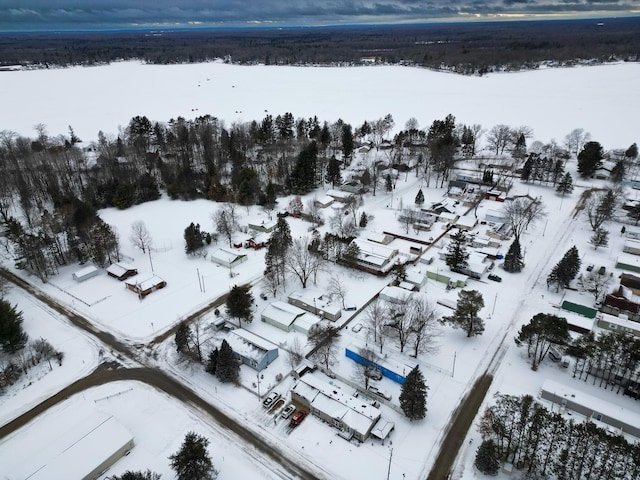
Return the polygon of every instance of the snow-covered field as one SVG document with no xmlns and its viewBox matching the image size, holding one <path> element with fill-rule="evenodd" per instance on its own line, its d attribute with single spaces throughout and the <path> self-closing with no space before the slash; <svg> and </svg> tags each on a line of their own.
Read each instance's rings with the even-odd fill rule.
<svg viewBox="0 0 640 480">
<path fill-rule="evenodd" d="M 133 115 L 146 115 L 156 120 L 211 113 L 228 122 L 257 119 L 270 112 L 359 122 L 392 113 L 398 124 L 414 115 L 423 127 L 451 112 L 463 123 L 532 125 L 536 140 L 562 139 L 573 128 L 584 128 L 607 148 L 625 148 L 638 139 L 632 120 L 640 105 L 638 64 L 542 71 L 471 78 L 397 67 L 358 69 L 240 67 L 216 64 L 155 67 L 129 62 L 111 66 L 49 71 L 0 73 L 0 97 L 7 106 L 2 111 L 2 126 L 30 136 L 33 123 L 47 123 L 51 134 L 64 133 L 69 123 L 85 141 L 95 138 L 97 130 L 114 131 Z M 484 372 L 503 336 L 509 346 L 486 401 L 496 392 L 537 395 L 544 380 L 553 379 L 636 412 L 640 410 L 636 401 L 574 380 L 568 371 L 546 361 L 537 372 L 530 371 L 525 352 L 516 348 L 511 337 L 538 312 L 562 314 L 557 307 L 563 296 L 546 289 L 546 276 L 568 248 L 576 244 L 585 264 L 604 265 L 611 272 L 624 241 L 619 226 L 612 225 L 609 246 L 595 250 L 587 243 L 591 231 L 585 219 L 571 217 L 578 197 L 590 184 L 580 182 L 572 195 L 562 200 L 549 188 L 516 183 L 512 194 L 541 195 L 549 216 L 523 234 L 526 268 L 520 275 L 497 270 L 504 282 L 474 281 L 468 286 L 483 293 L 486 330 L 482 336 L 467 340 L 463 332 L 442 326 L 437 351 L 417 359 L 429 387 L 427 418 L 409 423 L 394 408 L 382 406 L 383 416 L 397 423 L 389 444 L 371 440 L 359 446 L 342 440 L 330 426 L 310 417 L 290 434 L 281 420 L 275 424 L 259 403 L 254 370 L 242 366 L 242 388 L 222 385 L 199 367 L 190 367 L 177 359 L 172 337 L 159 347 L 154 358 L 141 354 L 141 362 L 159 365 L 231 415 L 255 427 L 255 433 L 281 445 L 302 461 L 324 470 L 327 478 L 386 478 L 392 446 L 391 478 L 425 478 L 437 453 L 442 433 L 453 411 L 476 376 Z M 65 268 L 46 285 L 33 280 L 40 288 L 131 344 L 144 343 L 236 284 L 260 279 L 263 251 L 246 250 L 249 260 L 234 269 L 236 276 L 204 259 L 185 256 L 182 235 L 189 222 L 200 223 L 204 231 L 214 229 L 209 215 L 218 207 L 210 201 L 180 202 L 163 199 L 121 211 L 110 209 L 99 212 L 106 222 L 118 228 L 124 255 L 143 272 L 153 272 L 167 280 L 167 287 L 140 301 L 120 283 L 103 274 L 78 284 L 70 276 L 79 266 Z M 133 434 L 137 446 L 105 475 L 149 468 L 173 479 L 166 457 L 177 450 L 186 431 L 195 430 L 211 439 L 210 451 L 221 478 L 278 478 L 277 466 L 268 465 L 262 470 L 218 427 L 173 400 L 139 384 L 119 383 L 100 387 L 74 397 L 7 439 L 0 440 L 0 458 L 18 459 L 39 431 L 47 418 L 90 407 L 114 417 Z M 35 371 L 28 381 L 0 397 L 0 418 L 4 424 L 63 386 L 88 373 L 97 363 L 100 343 L 72 328 L 67 322 L 15 288 L 8 296 L 24 313 L 26 330 L 33 337 L 45 337 L 66 356 L 62 367 Z M 361 210 L 374 216 L 366 230 L 404 232 L 396 217 L 399 205 L 412 205 L 421 182 L 412 174 L 401 176 L 392 197 L 379 191 L 377 196 L 366 195 Z M 244 327 L 283 348 L 280 358 L 265 370 L 260 393 L 272 388 L 285 395 L 294 382 L 289 375 L 279 384 L 275 374 L 290 371 L 285 351 L 298 333 L 287 334 L 259 321 L 259 314 L 267 303 L 257 297 L 260 287 L 256 284 L 256 320 Z M 362 305 L 385 285 L 377 277 L 340 271 L 347 288 L 347 304 Z M 336 385 L 345 385 L 339 380 L 357 381 L 353 361 L 344 358 L 343 346 L 365 344 L 364 329 L 357 333 L 348 328 L 342 332 Z M 149 259 L 127 242 L 132 222 L 143 219 L 157 247 Z M 479 479 L 471 464 L 480 435 L 472 428 L 456 469 L 455 478 Z M 456 299 L 457 291 L 446 292 L 443 285 L 429 280 L 422 290 L 432 299 Z M 55 84 L 60 95 L 36 101 L 37 85 Z M 241 210 L 242 223 L 267 217 L 258 207 Z M 290 217 L 293 237 L 308 235 L 308 224 Z M 75 85 L 78 107 L 55 105 Z M 444 189 L 425 189 L 425 204 L 443 199 Z M 8 92 L 17 89 L 31 100 L 20 109 Z M 382 383 L 398 406 L 399 386 L 384 378 Z M 6 478 L 17 479 L 20 466 L 10 460 Z M 409 361 L 389 344 L 389 361 Z M 485 200 L 478 211 L 479 219 L 497 204 Z M 319 276 L 317 288 L 326 291 L 327 273 Z M 422 240 L 435 235 L 435 231 L 420 233 Z M 288 290 L 300 288 L 292 278 Z M 219 341 L 221 333 L 214 333 L 209 341 Z M 575 161 L 567 166 L 575 177 Z M 200 287 L 198 275 L 204 278 L 205 290 Z M 348 327 L 365 320 L 354 318 Z"/>
<path fill-rule="evenodd" d="M 561 143 L 565 135 L 575 128 L 583 128 L 606 148 L 625 148 L 637 139 L 637 130 L 633 120 L 640 109 L 640 67 L 638 63 L 555 69 L 471 77 L 400 66 L 338 68 L 308 67 L 241 66 L 213 63 L 168 66 L 146 65 L 136 62 L 121 62 L 109 66 L 10 72 L 0 72 L 0 130 L 11 130 L 25 136 L 35 137 L 34 125 L 46 124 L 50 136 L 67 135 L 69 124 L 85 144 L 97 139 L 98 131 L 117 136 L 119 127 L 126 127 L 133 116 L 145 115 L 153 121 L 165 122 L 179 116 L 189 119 L 209 113 L 227 123 L 259 121 L 268 113 L 274 116 L 290 111 L 295 118 L 316 116 L 322 121 L 334 122 L 340 118 L 354 126 L 392 114 L 399 130 L 410 117 L 416 117 L 421 128 L 428 128 L 432 121 L 453 113 L 458 123 L 479 124 L 487 130 L 499 123 L 515 127 L 523 125 L 533 128 L 535 138 L 545 143 L 554 138 Z"/>
</svg>

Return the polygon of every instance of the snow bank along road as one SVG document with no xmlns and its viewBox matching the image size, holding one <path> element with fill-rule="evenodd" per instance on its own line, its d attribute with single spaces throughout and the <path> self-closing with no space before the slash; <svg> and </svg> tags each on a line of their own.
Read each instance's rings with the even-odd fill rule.
<svg viewBox="0 0 640 480">
<path fill-rule="evenodd" d="M 156 368 L 143 367 L 137 368 L 124 368 L 116 362 L 104 363 L 89 375 L 73 383 L 13 420 L 0 427 L 0 439 L 4 438 L 29 422 L 45 411 L 73 395 L 95 386 L 115 381 L 129 380 L 145 383 L 167 394 L 188 405 L 195 407 L 211 416 L 219 425 L 238 435 L 239 440 L 251 445 L 274 460 L 290 474 L 290 478 L 311 479 L 322 478 L 327 473 L 304 462 L 302 457 L 292 458 L 290 453 L 271 444 L 234 419 L 206 401 L 193 391 Z M 95 327 L 85 318 L 71 311 L 21 278 L 1 268 L 0 274 L 69 319 L 74 325 L 92 334 L 115 352 L 120 360 L 133 360 L 138 363 L 137 355 L 126 345 L 118 341 L 114 336 Z M 222 300 L 218 299 L 212 304 L 218 304 Z"/>
</svg>

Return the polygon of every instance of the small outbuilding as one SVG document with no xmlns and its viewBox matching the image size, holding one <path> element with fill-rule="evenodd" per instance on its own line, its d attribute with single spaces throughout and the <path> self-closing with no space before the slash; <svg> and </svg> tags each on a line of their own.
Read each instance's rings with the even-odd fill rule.
<svg viewBox="0 0 640 480">
<path fill-rule="evenodd" d="M 106 270 L 108 275 L 120 281 L 123 281 L 133 276 L 138 274 L 137 268 L 126 263 L 122 262 L 118 262 L 110 265 Z"/>
<path fill-rule="evenodd" d="M 210 255 L 210 260 L 213 262 L 228 268 L 232 268 L 246 261 L 248 255 L 228 250 L 224 248 L 219 248 Z"/>
<path fill-rule="evenodd" d="M 73 279 L 78 282 L 82 282 L 91 278 L 98 275 L 101 271 L 96 267 L 92 265 L 83 268 L 73 273 L 72 276 Z"/>
</svg>

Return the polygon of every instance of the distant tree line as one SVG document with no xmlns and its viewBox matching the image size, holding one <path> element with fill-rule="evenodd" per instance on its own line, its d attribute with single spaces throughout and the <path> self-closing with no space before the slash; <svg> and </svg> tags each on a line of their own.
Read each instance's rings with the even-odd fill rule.
<svg viewBox="0 0 640 480">
<path fill-rule="evenodd" d="M 124 59 L 138 59 L 155 64 L 202 62 L 218 58 L 242 64 L 304 65 L 311 64 L 355 65 L 367 63 L 406 64 L 439 69 L 443 68 L 466 74 L 480 74 L 495 70 L 512 70 L 535 68 L 545 61 L 557 64 L 573 64 L 580 61 L 601 62 L 624 60 L 637 61 L 640 48 L 640 20 L 636 18 L 607 19 L 601 27 L 595 19 L 540 22 L 467 22 L 460 24 L 405 25 L 365 27 L 327 27 L 320 29 L 260 29 L 169 31 L 150 37 L 148 31 L 104 33 L 0 34 L 0 58 L 3 64 L 54 66 L 103 64 Z"/>
</svg>

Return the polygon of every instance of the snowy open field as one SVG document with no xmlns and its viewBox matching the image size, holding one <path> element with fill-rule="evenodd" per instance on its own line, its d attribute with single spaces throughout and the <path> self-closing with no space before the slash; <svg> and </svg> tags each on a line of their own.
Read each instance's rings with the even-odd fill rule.
<svg viewBox="0 0 640 480">
<path fill-rule="evenodd" d="M 0 130 L 12 130 L 24 136 L 35 136 L 34 126 L 41 123 L 47 125 L 50 136 L 67 135 L 69 124 L 85 144 L 97 140 L 99 130 L 117 136 L 119 127 L 126 127 L 133 116 L 146 115 L 150 120 L 164 122 L 179 116 L 189 119 L 208 113 L 228 123 L 259 121 L 268 113 L 275 115 L 291 112 L 295 118 L 316 116 L 322 121 L 334 122 L 340 118 L 354 126 L 392 114 L 399 130 L 410 117 L 416 117 L 421 128 L 428 128 L 432 121 L 453 113 L 458 123 L 479 124 L 487 130 L 498 124 L 532 126 L 535 138 L 545 143 L 555 138 L 559 143 L 574 128 L 583 128 L 606 148 L 625 148 L 638 138 L 634 120 L 640 110 L 640 65 L 636 63 L 492 74 L 482 77 L 463 76 L 415 68 L 394 66 L 338 68 L 308 67 L 241 66 L 213 63 L 166 66 L 146 65 L 136 62 L 123 62 L 107 66 L 11 72 L 0 72 Z"/>
<path fill-rule="evenodd" d="M 66 133 L 68 123 L 85 142 L 97 137 L 97 131 L 114 132 L 136 114 L 158 120 L 211 113 L 226 121 L 260 119 L 266 110 L 275 114 L 290 111 L 296 116 L 316 115 L 327 120 L 342 118 L 355 124 L 391 113 L 399 125 L 414 115 L 423 127 L 452 112 L 460 122 L 533 126 L 535 140 L 559 139 L 575 128 L 583 128 L 607 148 L 625 148 L 638 139 L 633 120 L 640 109 L 640 69 L 637 64 L 541 71 L 483 77 L 462 77 L 399 67 L 360 69 L 240 67 L 216 64 L 155 67 L 129 62 L 106 67 L 45 71 L 0 73 L 0 97 L 4 103 L 0 126 L 31 136 L 34 123 L 47 123 L 51 134 Z M 576 245 L 584 262 L 612 270 L 625 238 L 613 223 L 608 247 L 596 250 L 587 243 L 591 231 L 584 217 L 572 218 L 572 210 L 585 187 L 606 185 L 605 181 L 580 182 L 572 195 L 562 200 L 549 188 L 516 183 L 511 193 L 542 196 L 549 217 L 523 234 L 526 268 L 520 275 L 497 270 L 504 282 L 474 281 L 468 286 L 484 294 L 486 329 L 482 336 L 467 340 L 463 332 L 442 326 L 438 351 L 418 359 L 429 389 L 427 418 L 409 423 L 394 408 L 382 406 L 383 416 L 395 422 L 390 478 L 425 478 L 437 452 L 442 432 L 473 379 L 484 371 L 503 336 L 509 346 L 486 400 L 490 404 L 494 392 L 537 395 L 544 380 L 552 379 L 637 412 L 638 402 L 572 379 L 570 371 L 545 360 L 536 373 L 530 370 L 524 349 L 517 349 L 511 338 L 537 313 L 557 313 L 562 295 L 546 289 L 546 275 L 569 247 Z M 80 266 L 66 267 L 46 285 L 30 279 L 42 289 L 129 343 L 144 343 L 236 284 L 258 280 L 263 270 L 262 251 L 245 250 L 250 259 L 233 270 L 237 276 L 203 258 L 189 258 L 183 253 L 183 229 L 192 221 L 212 231 L 210 215 L 218 206 L 208 201 L 182 202 L 164 199 L 124 210 L 107 209 L 99 214 L 119 231 L 123 254 L 144 273 L 153 271 L 167 281 L 167 286 L 141 301 L 117 281 L 103 274 L 78 284 L 70 276 Z M 220 431 L 174 401 L 140 385 L 111 384 L 70 399 L 46 416 L 70 412 L 86 402 L 118 419 L 136 438 L 136 447 L 106 475 L 149 468 L 173 479 L 166 457 L 177 450 L 187 430 L 195 430 L 211 438 L 210 452 L 222 479 L 247 478 L 277 478 L 270 469 L 260 470 Z M 173 338 L 159 346 L 157 359 L 145 358 L 184 380 L 203 397 L 255 427 L 256 434 L 271 439 L 309 463 L 326 469 L 326 478 L 386 479 L 391 444 L 369 441 L 361 446 L 341 440 L 330 426 L 309 417 L 290 435 L 279 421 L 275 426 L 258 401 L 254 370 L 242 366 L 242 388 L 223 386 L 199 367 L 184 366 L 176 357 Z M 3 423 L 72 381 L 88 373 L 97 364 L 99 345 L 14 288 L 8 298 L 24 312 L 26 330 L 33 337 L 45 337 L 66 356 L 65 362 L 29 385 L 22 385 L 0 399 Z M 404 232 L 396 217 L 399 205 L 412 205 L 421 182 L 412 174 L 401 176 L 392 197 L 379 191 L 377 196 L 365 195 L 362 210 L 374 216 L 366 230 Z M 345 272 L 341 277 L 347 286 L 347 304 L 362 305 L 385 285 L 379 278 Z M 245 328 L 286 349 L 297 333 L 287 334 L 259 321 L 259 314 L 268 303 L 258 298 L 259 285 L 253 290 L 257 300 L 255 321 Z M 9 453 L 26 451 L 33 435 L 42 435 L 36 422 L 0 443 L 0 458 L 20 458 Z M 157 247 L 150 257 L 135 250 L 128 240 L 132 222 L 143 219 Z M 471 465 L 480 437 L 472 427 L 454 478 L 481 479 Z M 284 395 L 293 383 L 289 376 L 278 385 L 274 375 L 289 372 L 284 350 L 279 359 L 266 369 L 260 392 L 272 387 Z M 341 379 L 356 382 L 355 368 L 342 349 L 334 370 Z M 457 290 L 447 292 L 442 284 L 429 280 L 422 290 L 432 299 L 457 299 Z M 348 328 L 341 336 L 341 347 L 366 343 L 364 330 L 357 333 Z M 308 224 L 291 217 L 292 236 L 308 235 Z M 266 217 L 258 207 L 241 210 L 242 222 Z M 31 101 L 47 82 L 61 95 Z M 425 204 L 443 199 L 444 189 L 425 189 Z M 30 101 L 21 108 L 8 92 L 19 88 Z M 399 386 L 384 378 L 382 382 L 398 406 Z M 411 361 L 389 344 L 389 361 Z M 484 200 L 478 211 L 479 219 L 496 203 Z M 132 391 L 107 401 L 94 401 L 133 387 Z M 327 275 L 320 275 L 317 288 L 326 289 Z M 205 292 L 199 287 L 197 272 L 205 278 Z M 69 104 L 55 104 L 63 97 L 75 99 Z M 418 238 L 429 239 L 435 232 L 422 232 Z M 566 167 L 575 177 L 575 162 Z M 8 473 L 20 467 L 10 461 Z M 288 290 L 300 288 L 292 279 Z M 359 316 L 348 325 L 365 321 Z M 210 342 L 221 340 L 215 333 Z"/>
</svg>

